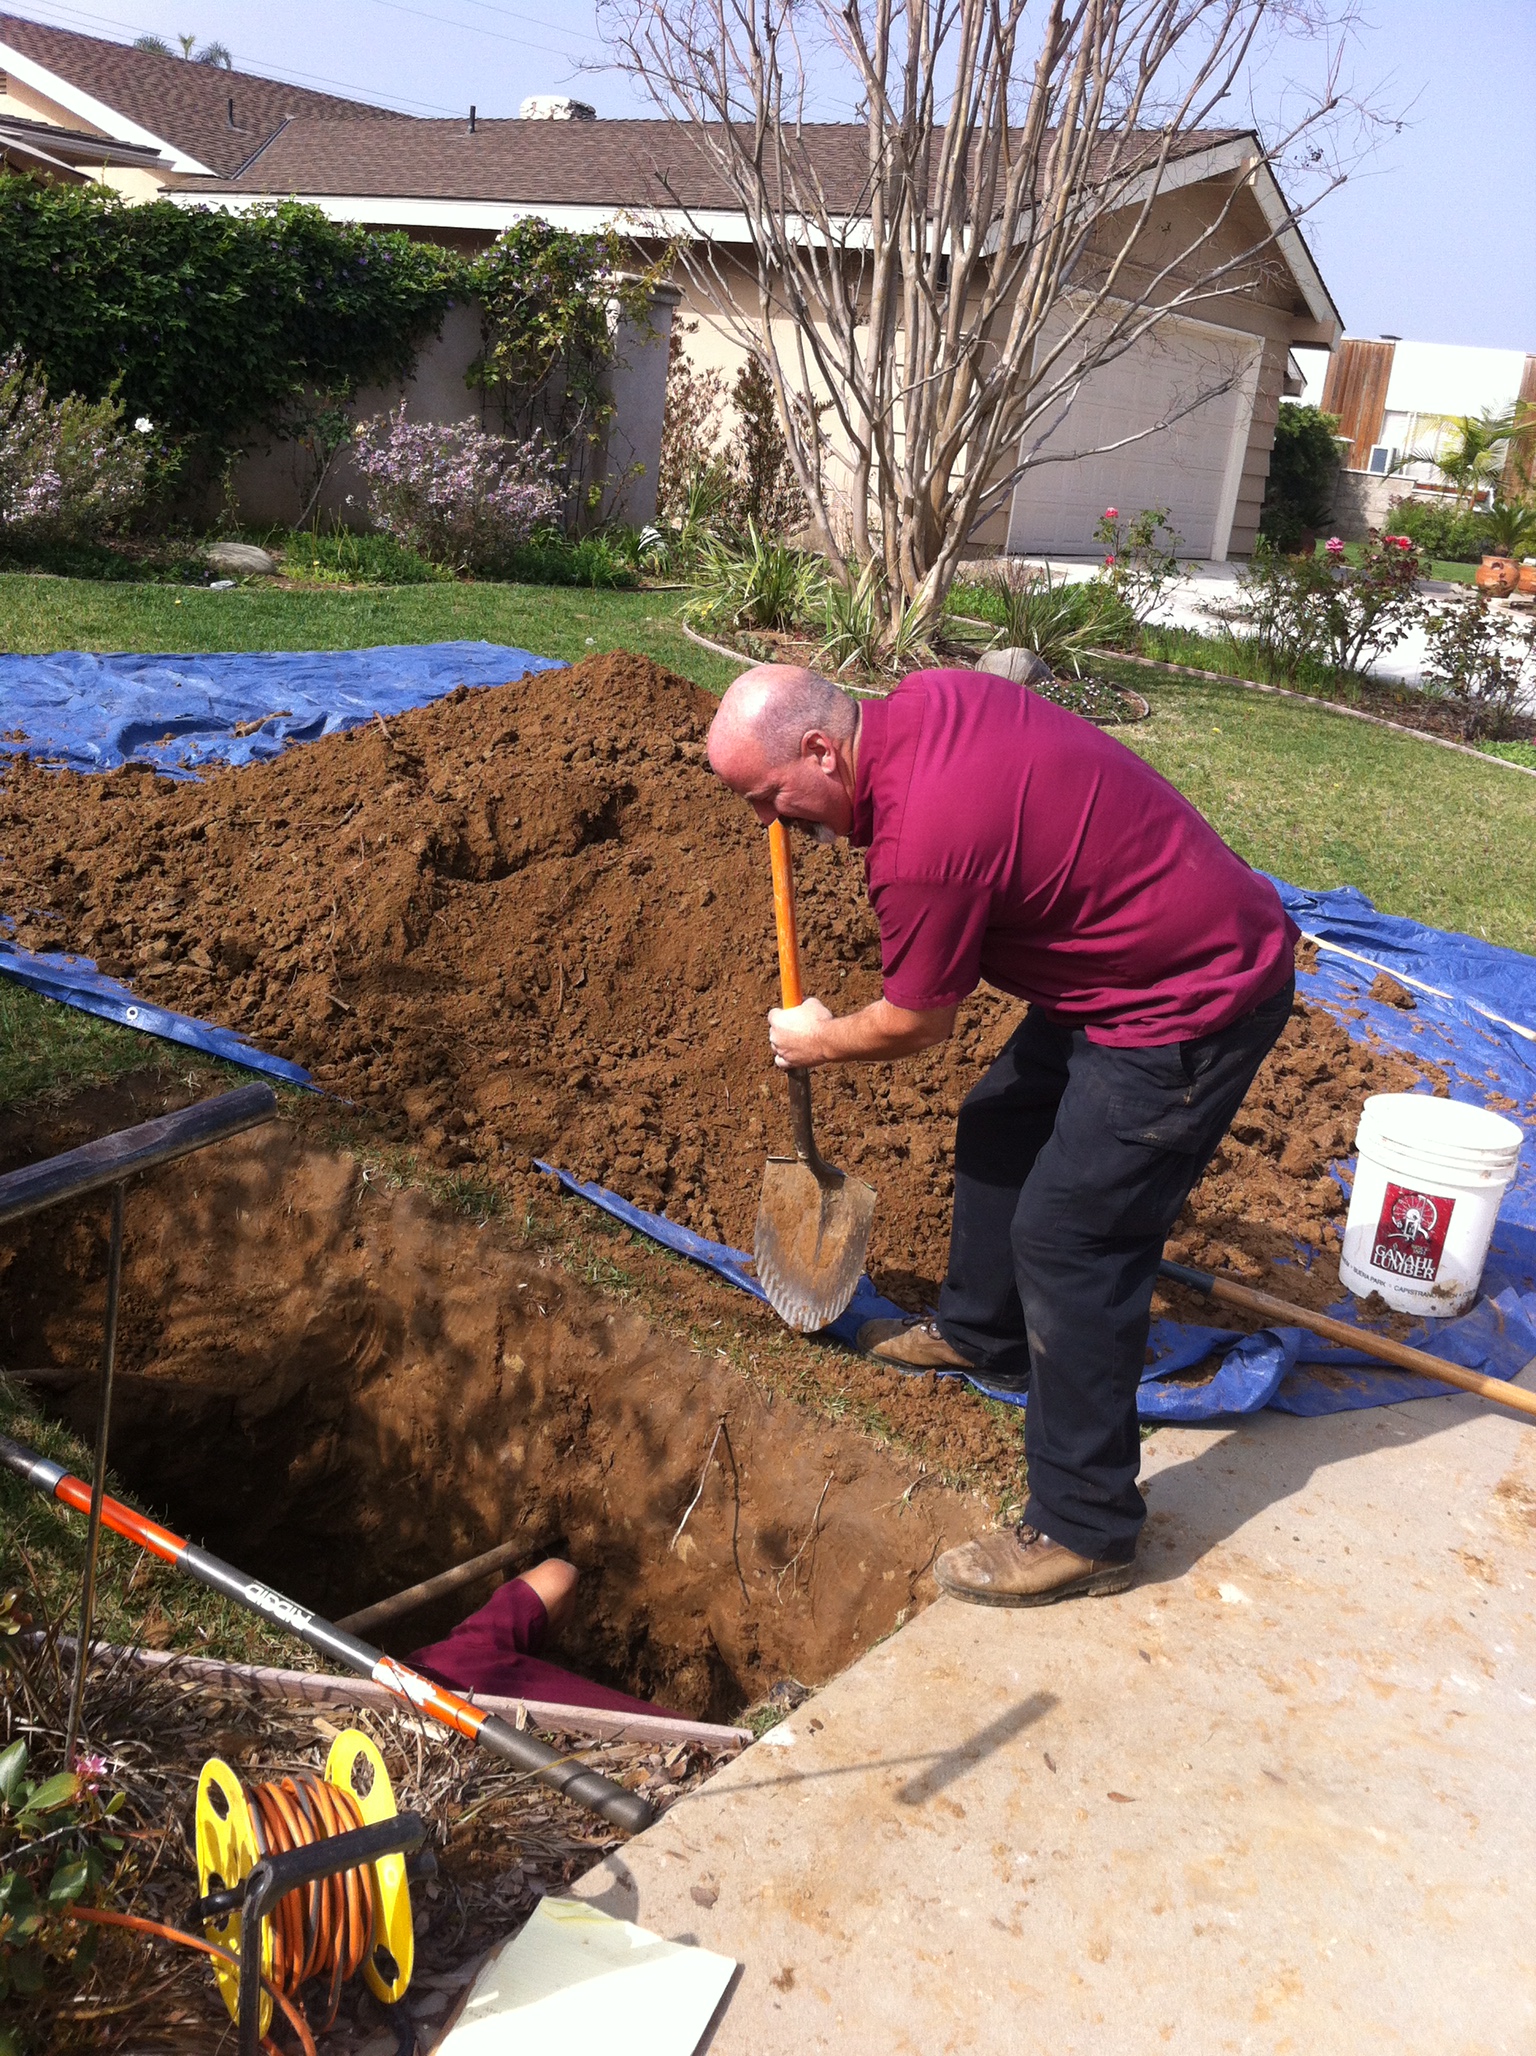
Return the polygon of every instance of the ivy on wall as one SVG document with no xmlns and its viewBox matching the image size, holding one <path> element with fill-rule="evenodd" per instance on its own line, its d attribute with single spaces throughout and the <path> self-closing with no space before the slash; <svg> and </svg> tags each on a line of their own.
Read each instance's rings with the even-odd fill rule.
<svg viewBox="0 0 1536 2056">
<path fill-rule="evenodd" d="M 0 174 L 0 356 L 15 349 L 44 372 L 52 393 L 121 400 L 128 421 L 147 416 L 157 430 L 206 469 L 264 435 L 329 442 L 350 432 L 339 410 L 362 388 L 403 379 L 455 300 L 475 299 L 481 306 L 483 349 L 468 375 L 508 433 L 546 437 L 575 484 L 613 412 L 607 381 L 621 317 L 644 327 L 661 264 L 635 273 L 617 232 L 578 235 L 533 219 L 518 224 L 481 255 L 468 257 L 403 234 L 331 222 L 317 209 L 288 201 L 239 215 L 162 201 L 136 206 L 99 187 L 68 187 Z"/>
<path fill-rule="evenodd" d="M 513 225 L 486 251 L 469 263 L 467 284 L 482 308 L 482 352 L 468 372 L 470 384 L 480 387 L 503 432 L 523 442 L 537 434 L 555 451 L 565 485 L 579 495 L 587 484 L 591 455 L 599 448 L 614 408 L 608 374 L 614 362 L 616 332 L 622 322 L 646 334 L 655 290 L 669 268 L 668 255 L 635 271 L 632 251 L 616 229 L 575 234 L 532 217 Z"/>
<path fill-rule="evenodd" d="M 462 261 L 431 245 L 328 221 L 318 210 L 286 202 L 243 217 L 163 202 L 135 206 L 97 187 L 68 187 L 0 176 L 0 342 L 43 368 L 53 393 L 75 392 L 92 401 L 115 393 L 130 419 L 146 415 L 167 435 L 212 456 L 264 431 L 281 434 L 321 396 L 330 400 L 405 374 L 462 286 Z"/>
</svg>

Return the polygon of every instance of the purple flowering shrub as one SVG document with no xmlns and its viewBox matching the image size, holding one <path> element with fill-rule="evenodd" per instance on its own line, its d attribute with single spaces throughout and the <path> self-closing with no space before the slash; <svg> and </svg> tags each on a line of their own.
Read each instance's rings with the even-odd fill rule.
<svg viewBox="0 0 1536 2056">
<path fill-rule="evenodd" d="M 122 429 L 123 408 L 112 398 L 91 403 L 74 394 L 51 401 L 42 372 L 28 365 L 19 350 L 0 360 L 0 540 L 80 540 L 118 525 L 144 499 L 152 424 L 145 420 L 133 430 Z"/>
<path fill-rule="evenodd" d="M 555 519 L 560 502 L 553 455 L 536 436 L 525 443 L 496 436 L 470 423 L 440 424 L 407 422 L 404 405 L 359 426 L 353 455 L 368 483 L 373 520 L 399 543 L 431 561 L 462 571 L 492 572 L 539 527 Z"/>
</svg>

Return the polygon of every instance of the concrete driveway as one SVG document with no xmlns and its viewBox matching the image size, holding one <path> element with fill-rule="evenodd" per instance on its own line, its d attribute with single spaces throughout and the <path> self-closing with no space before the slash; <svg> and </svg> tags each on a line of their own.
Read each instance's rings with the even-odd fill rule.
<svg viewBox="0 0 1536 2056">
<path fill-rule="evenodd" d="M 717 2055 L 1010 2056 L 1206 2056 L 1206 2052 L 1420 2052 L 1432 2056 L 1527 2056 L 1536 2046 L 1536 1634 L 1536 1430 L 1460 1396 L 1306 1421 L 1267 1412 L 1229 1426 L 1160 1429 L 1145 1446 L 1149 1522 L 1140 1584 L 1124 1596 L 1027 1612 L 990 1611 L 941 1599 L 573 1889 L 618 1915 L 735 1956 L 743 1968 L 706 2045 Z"/>
</svg>

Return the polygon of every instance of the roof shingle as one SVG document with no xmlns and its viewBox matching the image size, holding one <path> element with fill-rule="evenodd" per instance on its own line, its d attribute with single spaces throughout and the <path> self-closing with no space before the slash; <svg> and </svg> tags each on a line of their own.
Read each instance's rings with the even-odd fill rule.
<svg viewBox="0 0 1536 2056">
<path fill-rule="evenodd" d="M 465 121 L 396 117 L 359 127 L 299 115 L 283 127 L 237 179 L 220 181 L 217 189 L 273 195 L 485 201 L 527 205 L 632 208 L 736 209 L 736 199 L 686 131 L 657 118 L 586 121 L 480 120 L 472 133 Z M 806 124 L 798 144 L 834 214 L 857 215 L 868 207 L 868 137 L 861 125 Z M 1176 156 L 1246 133 L 1226 130 L 1192 133 L 1178 140 Z M 180 182 L 189 190 L 214 183 L 190 179 Z"/>
<path fill-rule="evenodd" d="M 363 120 L 407 120 L 383 108 L 253 75 L 144 51 L 122 43 L 89 37 L 7 14 L 0 14 L 0 41 L 205 164 L 227 180 L 291 114 L 319 118 L 334 127 Z M 235 102 L 235 127 L 229 125 L 228 102 Z"/>
</svg>

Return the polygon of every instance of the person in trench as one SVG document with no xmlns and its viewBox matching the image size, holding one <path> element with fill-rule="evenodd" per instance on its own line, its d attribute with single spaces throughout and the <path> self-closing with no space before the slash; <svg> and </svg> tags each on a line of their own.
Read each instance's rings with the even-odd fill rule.
<svg viewBox="0 0 1536 2056">
<path fill-rule="evenodd" d="M 981 981 L 1030 1004 L 1024 1020 L 962 1104 L 956 1129 L 951 1247 L 935 1319 L 866 1322 L 858 1346 L 902 1370 L 964 1370 L 989 1390 L 1026 1394 L 1027 1502 L 1019 1525 L 980 1535 L 939 1557 L 934 1574 L 943 1591 L 981 1604 L 1025 1606 L 1128 1587 L 1143 1519 L 1136 1398 L 1148 1338 L 1152 1292 L 1165 1240 L 1292 1009 L 1296 930 L 1271 883 L 1237 856 L 1177 790 L 1117 739 L 1021 686 L 963 669 L 916 672 L 884 699 L 857 702 L 813 671 L 767 664 L 747 671 L 726 691 L 707 738 L 710 766 L 766 826 L 775 819 L 862 848 L 882 948 L 883 998 L 839 1018 L 817 997 L 767 1016 L 779 1068 L 902 1059 L 948 1040 L 961 1003 Z"/>
<path fill-rule="evenodd" d="M 548 1660 L 539 1654 L 547 1637 L 560 1629 L 574 1612 L 579 1572 L 567 1560 L 550 1557 L 502 1583 L 488 1602 L 461 1621 L 446 1638 L 412 1651 L 407 1661 L 434 1681 L 460 1693 L 524 1699 L 631 1714 L 670 1714 L 670 1710 L 594 1682 Z"/>
</svg>

